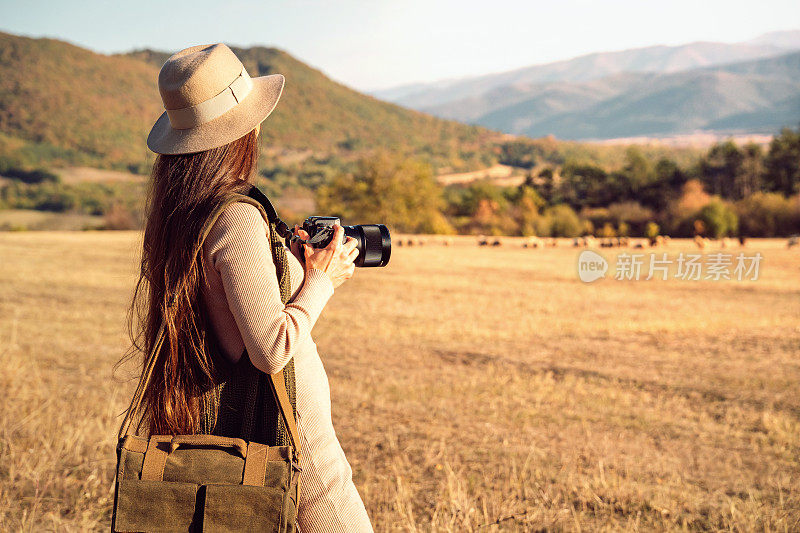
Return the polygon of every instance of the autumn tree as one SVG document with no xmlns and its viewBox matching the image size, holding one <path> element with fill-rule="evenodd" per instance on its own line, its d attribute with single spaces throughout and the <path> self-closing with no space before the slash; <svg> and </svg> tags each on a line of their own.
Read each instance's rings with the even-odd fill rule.
<svg viewBox="0 0 800 533">
<path fill-rule="evenodd" d="M 358 160 L 355 171 L 336 175 L 330 182 L 318 188 L 316 196 L 318 213 L 340 217 L 344 224 L 382 223 L 396 231 L 420 233 L 451 233 L 453 229 L 442 214 L 441 209 L 443 204 L 442 191 L 430 166 L 417 160 L 383 152 Z"/>
<path fill-rule="evenodd" d="M 800 192 L 800 128 L 796 131 L 786 127 L 781 133 L 773 138 L 765 162 L 766 171 L 765 178 L 766 190 L 770 192 L 779 192 L 787 197 Z"/>
</svg>

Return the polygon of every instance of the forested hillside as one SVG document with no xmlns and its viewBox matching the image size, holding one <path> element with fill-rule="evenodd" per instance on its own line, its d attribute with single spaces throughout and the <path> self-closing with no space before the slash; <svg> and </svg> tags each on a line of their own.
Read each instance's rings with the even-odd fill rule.
<svg viewBox="0 0 800 533">
<path fill-rule="evenodd" d="M 162 110 L 156 83 L 158 71 L 168 53 L 147 51 L 124 55 L 103 55 L 57 40 L 27 38 L 0 32 L 0 157 L 19 165 L 80 164 L 145 171 L 152 157 L 147 151 L 144 142 L 149 129 Z M 256 47 L 235 50 L 252 76 L 281 73 L 287 77 L 287 83 L 280 103 L 263 128 L 265 144 L 273 150 L 310 150 L 316 154 L 350 154 L 378 147 L 388 147 L 398 151 L 411 151 L 428 158 L 436 165 L 480 165 L 480 157 L 487 158 L 490 141 L 498 135 L 484 129 L 439 119 L 361 94 L 331 80 L 320 72 L 278 49 Z"/>
</svg>

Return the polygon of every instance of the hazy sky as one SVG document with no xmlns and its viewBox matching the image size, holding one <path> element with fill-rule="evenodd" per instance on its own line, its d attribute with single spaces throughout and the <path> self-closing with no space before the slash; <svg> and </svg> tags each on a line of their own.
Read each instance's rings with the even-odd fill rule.
<svg viewBox="0 0 800 533">
<path fill-rule="evenodd" d="M 498 0 L 466 1 L 407 0 L 397 1 L 372 0 L 302 1 L 195 0 L 190 2 L 139 0 L 133 2 L 94 0 L 0 0 L 0 29 L 21 35 L 57 37 L 102 52 L 117 52 L 144 47 L 173 51 L 195 44 L 218 42 L 240 45 L 262 44 L 282 48 L 341 82 L 364 91 L 406 83 L 494 72 L 591 53 L 657 44 L 679 44 L 699 40 L 732 42 L 746 40 L 768 31 L 800 28 L 800 0 L 567 0 L 527 1 Z"/>
</svg>

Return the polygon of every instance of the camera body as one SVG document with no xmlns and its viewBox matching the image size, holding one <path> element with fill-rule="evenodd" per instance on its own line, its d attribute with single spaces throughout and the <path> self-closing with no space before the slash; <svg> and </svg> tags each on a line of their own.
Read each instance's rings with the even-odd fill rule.
<svg viewBox="0 0 800 533">
<path fill-rule="evenodd" d="M 335 224 L 341 224 L 339 217 L 313 215 L 308 217 L 303 223 L 302 229 L 306 231 L 311 239 L 318 235 L 326 235 L 323 239 L 313 246 L 323 248 L 329 244 L 333 236 Z"/>
<path fill-rule="evenodd" d="M 391 252 L 391 238 L 387 227 L 382 224 L 373 224 L 371 225 L 363 225 L 343 226 L 344 231 L 343 242 L 348 236 L 356 239 L 359 254 L 354 263 L 356 267 L 375 267 L 384 266 L 388 263 Z M 341 224 L 338 217 L 314 215 L 307 218 L 303 223 L 303 229 L 309 234 L 309 240 L 315 241 L 310 245 L 317 248 L 325 248 L 334 236 L 334 224 Z"/>
</svg>

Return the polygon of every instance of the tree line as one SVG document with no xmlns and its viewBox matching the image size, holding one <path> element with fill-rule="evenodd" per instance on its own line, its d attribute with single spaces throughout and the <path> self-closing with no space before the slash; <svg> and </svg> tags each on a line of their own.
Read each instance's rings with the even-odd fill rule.
<svg viewBox="0 0 800 533">
<path fill-rule="evenodd" d="M 525 182 L 515 187 L 500 187 L 487 180 L 444 187 L 438 185 L 430 165 L 384 152 L 361 160 L 353 171 L 340 173 L 316 190 L 318 212 L 336 214 L 351 223 L 383 222 L 403 232 L 575 237 L 579 235 L 653 237 L 660 234 L 682 237 L 698 235 L 714 238 L 729 236 L 776 237 L 800 233 L 800 129 L 785 128 L 765 149 L 756 144 L 738 145 L 732 141 L 716 143 L 691 164 L 681 164 L 666 156 L 654 159 L 635 146 L 628 147 L 623 165 L 615 169 L 593 162 L 570 159 L 555 161 L 535 143 L 513 142 L 502 147 L 501 161 L 526 168 Z"/>
<path fill-rule="evenodd" d="M 499 186 L 488 180 L 444 187 L 439 184 L 431 160 L 423 154 L 410 158 L 406 152 L 379 151 L 349 162 L 335 156 L 313 157 L 290 166 L 266 165 L 255 181 L 274 200 L 285 219 L 298 221 L 309 214 L 282 209 L 280 197 L 299 190 L 315 198 L 315 213 L 339 215 L 346 223 L 383 223 L 400 232 L 573 237 L 581 235 L 651 237 L 661 234 L 684 238 L 699 235 L 715 238 L 727 236 L 775 237 L 800 233 L 800 129 L 785 128 L 767 147 L 726 141 L 713 145 L 705 152 L 630 146 L 623 153 L 620 147 L 603 147 L 545 139 L 507 141 L 494 147 L 494 161 L 515 166 L 526 174 L 520 186 Z M 102 215 L 114 219 L 108 227 L 141 227 L 145 183 L 61 183 L 57 175 L 45 169 L 21 169 L 0 161 L 0 207 Z"/>
</svg>

